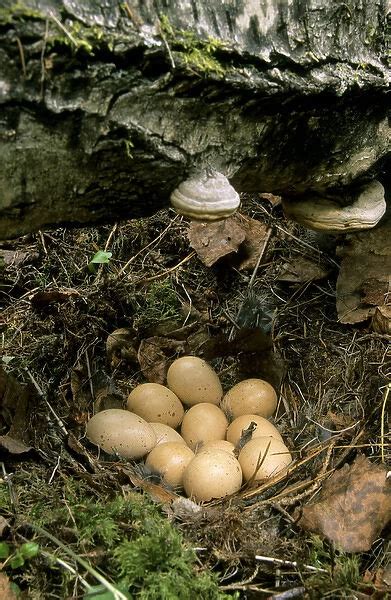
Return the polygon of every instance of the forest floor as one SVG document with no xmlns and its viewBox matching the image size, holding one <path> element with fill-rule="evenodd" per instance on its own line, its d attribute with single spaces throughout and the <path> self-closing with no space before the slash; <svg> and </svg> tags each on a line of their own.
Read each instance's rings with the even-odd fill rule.
<svg viewBox="0 0 391 600">
<path fill-rule="evenodd" d="M 167 209 L 150 217 L 97 228 L 63 229 L 41 232 L 2 244 L 4 293 L 0 390 L 0 593 L 0 599 L 25 598 L 140 598 L 146 600 L 241 598 L 386 598 L 391 584 L 390 548 L 380 525 L 368 534 L 371 521 L 383 518 L 372 507 L 389 502 L 386 495 L 363 497 L 357 488 L 363 480 L 374 490 L 372 475 L 390 460 L 387 400 L 390 366 L 386 361 L 390 337 L 372 331 L 368 322 L 352 325 L 340 324 L 336 312 L 337 246 L 344 240 L 313 234 L 286 220 L 276 198 L 248 198 L 243 201 L 241 222 L 255 219 L 263 223 L 263 241 L 242 246 L 206 267 L 188 241 L 189 222 Z M 180 354 L 194 354 L 206 359 L 218 373 L 225 391 L 240 380 L 256 376 L 268 380 L 278 390 L 279 402 L 274 421 L 295 459 L 291 468 L 269 481 L 244 488 L 232 497 L 199 506 L 150 477 L 142 465 L 99 453 L 85 437 L 85 424 L 94 411 L 113 406 L 124 406 L 128 392 L 143 381 L 163 382 L 168 365 Z M 299 520 L 303 509 L 324 497 L 321 511 L 328 521 L 308 528 Z M 326 484 L 340 469 L 346 486 L 337 500 L 333 495 L 340 482 L 327 491 Z M 351 524 L 364 549 L 348 552 L 350 530 Z M 340 529 L 338 544 L 329 530 Z M 113 342 L 112 333 L 119 328 L 125 329 Z M 354 473 L 354 464 L 361 464 L 359 477 Z"/>
</svg>

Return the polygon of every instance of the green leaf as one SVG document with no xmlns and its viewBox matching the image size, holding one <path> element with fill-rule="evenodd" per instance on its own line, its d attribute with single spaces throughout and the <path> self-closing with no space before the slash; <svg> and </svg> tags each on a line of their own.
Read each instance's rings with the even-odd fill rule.
<svg viewBox="0 0 391 600">
<path fill-rule="evenodd" d="M 110 261 L 111 256 L 112 258 L 112 254 L 113 253 L 100 250 L 94 255 L 89 264 L 108 264 Z"/>
<path fill-rule="evenodd" d="M 18 550 L 15 554 L 15 556 L 10 560 L 10 564 L 9 562 L 11 568 L 14 569 L 18 568 L 24 565 L 25 561 L 22 555 Z"/>
<path fill-rule="evenodd" d="M 10 554 L 10 549 L 9 545 L 5 542 L 0 542 L 0 559 L 7 559 Z"/>
<path fill-rule="evenodd" d="M 98 585 L 90 588 L 88 592 L 83 596 L 83 600 L 115 600 L 115 596 L 112 592 L 107 590 L 103 585 Z M 128 593 L 126 588 L 118 584 L 115 589 L 119 591 L 131 600 L 132 596 Z"/>
<path fill-rule="evenodd" d="M 39 551 L 39 544 L 38 544 L 34 542 L 26 542 L 20 547 L 19 551 L 23 557 L 23 558 L 27 560 L 33 558 L 38 555 Z"/>
<path fill-rule="evenodd" d="M 96 265 L 104 264 L 108 264 L 109 263 L 112 256 L 112 253 L 101 250 L 99 250 L 93 257 L 89 263 L 88 268 L 93 274 L 96 270 Z"/>
</svg>

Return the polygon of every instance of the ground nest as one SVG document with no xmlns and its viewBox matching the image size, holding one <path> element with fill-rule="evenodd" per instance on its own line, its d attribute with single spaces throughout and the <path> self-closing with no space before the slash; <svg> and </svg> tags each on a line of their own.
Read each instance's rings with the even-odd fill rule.
<svg viewBox="0 0 391 600">
<path fill-rule="evenodd" d="M 2 370 L 0 380 L 0 558 L 0 598 L 141 598 L 145 599 L 284 598 L 384 598 L 391 580 L 386 531 L 378 535 L 368 551 L 343 552 L 321 532 L 299 525 L 302 507 L 317 501 L 323 485 L 340 468 L 366 456 L 375 465 L 387 464 L 390 458 L 387 413 L 389 337 L 373 332 L 366 323 L 354 326 L 340 325 L 336 312 L 337 240 L 314 235 L 285 220 L 276 199 L 245 197 L 241 219 L 260 219 L 269 232 L 254 259 L 249 249 L 230 252 L 206 267 L 188 241 L 189 223 L 169 209 L 147 218 L 104 227 L 42 232 L 3 244 L 3 299 Z M 199 506 L 166 487 L 140 465 L 100 453 L 84 438 L 85 424 L 94 411 L 123 404 L 134 385 L 147 381 L 163 382 L 168 365 L 180 354 L 200 355 L 213 365 L 226 389 L 246 377 L 264 377 L 278 389 L 280 398 L 275 422 L 295 458 L 291 470 L 260 485 L 244 487 L 236 496 Z M 287 265 L 295 266 L 304 259 L 319 267 L 317 275 L 305 273 L 294 278 L 287 276 Z M 113 342 L 112 331 L 122 328 Z"/>
</svg>

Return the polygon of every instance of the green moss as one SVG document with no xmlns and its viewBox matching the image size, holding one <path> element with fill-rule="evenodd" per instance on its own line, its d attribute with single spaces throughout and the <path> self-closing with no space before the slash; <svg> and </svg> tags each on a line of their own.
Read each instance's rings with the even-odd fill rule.
<svg viewBox="0 0 391 600">
<path fill-rule="evenodd" d="M 105 47 L 112 51 L 114 44 L 115 36 L 107 33 L 103 28 L 96 25 L 88 27 L 75 20 L 67 19 L 66 24 L 61 23 L 54 15 L 50 17 L 39 11 L 32 9 L 21 2 L 15 2 L 8 8 L 0 8 L 0 24 L 11 24 L 28 19 L 32 19 L 44 21 L 49 18 L 51 25 L 46 41 L 46 45 L 49 50 L 55 46 L 61 44 L 70 47 L 73 51 L 77 51 L 81 50 L 89 54 L 93 54 L 95 49 L 99 47 Z"/>
<path fill-rule="evenodd" d="M 181 319 L 181 315 L 180 311 L 181 305 L 178 295 L 169 278 L 163 281 L 158 281 L 151 284 L 146 293 L 138 298 L 138 304 L 134 318 L 134 323 L 137 328 L 145 329 L 149 327 L 153 327 L 159 324 L 169 320 Z"/>
<path fill-rule="evenodd" d="M 360 556 L 356 554 L 348 554 L 344 552 L 338 551 L 331 552 L 329 547 L 319 536 L 313 535 L 309 541 L 310 549 L 310 553 L 308 561 L 312 565 L 324 570 L 326 572 L 320 572 L 310 576 L 306 581 L 306 586 L 311 598 L 316 599 L 333 590 L 338 598 L 351 598 L 361 580 L 360 571 Z"/>
<path fill-rule="evenodd" d="M 133 598 L 145 600 L 192 600 L 222 600 L 228 597 L 219 590 L 216 578 L 211 572 L 198 570 L 195 553 L 186 544 L 181 533 L 164 516 L 159 507 L 140 494 L 97 496 L 84 483 L 68 478 L 54 482 L 50 486 L 32 474 L 32 485 L 27 503 L 21 508 L 24 522 L 39 526 L 46 531 L 54 533 L 60 543 L 57 548 L 38 528 L 34 541 L 40 544 L 42 551 L 40 558 L 25 565 L 15 580 L 23 590 L 28 587 L 29 597 L 42 597 L 35 594 L 42 592 L 43 597 L 51 597 L 56 589 L 57 597 L 70 597 L 74 592 L 75 578 L 67 571 L 59 570 L 58 564 L 43 557 L 56 557 L 69 561 L 67 554 L 63 555 L 60 544 L 64 544 L 78 556 L 88 560 L 91 566 L 100 569 L 106 579 Z M 87 579 L 91 586 L 96 587 L 98 583 L 89 575 Z M 13 483 L 18 488 L 22 485 L 21 477 Z M 42 581 L 43 568 L 47 579 Z M 23 521 L 19 526 L 19 531 L 23 531 Z M 39 560 L 47 560 L 45 565 L 40 564 Z"/>
<path fill-rule="evenodd" d="M 44 14 L 38 11 L 26 6 L 23 2 L 16 2 L 7 8 L 0 8 L 0 24 L 10 24 L 22 19 L 28 18 L 32 19 L 45 20 L 46 18 Z"/>
<path fill-rule="evenodd" d="M 210 37 L 206 39 L 202 39 L 195 33 L 191 31 L 187 31 L 174 28 L 165 14 L 160 17 L 160 24 L 162 33 L 173 53 L 174 58 L 181 60 L 191 69 L 204 73 L 214 73 L 222 76 L 227 70 L 226 65 L 221 62 L 218 57 L 218 52 L 227 47 L 226 44 L 221 40 Z"/>
</svg>

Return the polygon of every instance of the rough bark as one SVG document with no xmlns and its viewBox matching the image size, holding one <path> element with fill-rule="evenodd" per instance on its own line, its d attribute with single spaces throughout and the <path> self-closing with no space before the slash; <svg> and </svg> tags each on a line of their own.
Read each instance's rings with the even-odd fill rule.
<svg viewBox="0 0 391 600">
<path fill-rule="evenodd" d="M 288 194 L 342 187 L 375 175 L 383 169 L 390 149 L 389 98 L 390 65 L 387 61 L 387 31 L 391 18 L 388 0 L 258 0 L 144 0 L 75 2 L 71 0 L 27 0 L 22 3 L 2 0 L 0 11 L 0 239 L 15 236 L 50 224 L 99 222 L 142 215 L 166 205 L 171 191 L 192 170 L 209 164 L 229 176 L 238 191 L 261 191 Z"/>
</svg>

